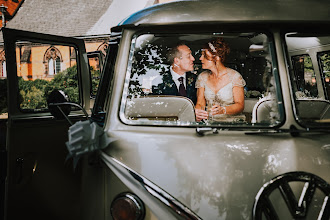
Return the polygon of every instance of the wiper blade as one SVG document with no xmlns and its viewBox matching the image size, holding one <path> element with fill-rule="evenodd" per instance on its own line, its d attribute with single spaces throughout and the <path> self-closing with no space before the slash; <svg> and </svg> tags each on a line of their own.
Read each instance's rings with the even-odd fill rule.
<svg viewBox="0 0 330 220">
<path fill-rule="evenodd" d="M 246 135 L 250 135 L 265 134 L 271 134 L 288 133 L 297 133 L 297 130 L 299 133 L 299 130 L 282 129 L 274 129 L 270 130 L 261 130 L 249 131 L 245 132 Z"/>
<path fill-rule="evenodd" d="M 308 128 L 305 130 L 298 130 L 293 126 L 289 129 L 262 129 L 250 131 L 247 131 L 243 134 L 250 135 L 259 135 L 278 134 L 284 134 L 288 133 L 292 135 L 294 137 L 299 136 L 299 134 L 304 133 L 330 133 L 330 130 L 322 129 L 312 129 Z M 196 132 L 199 136 L 203 136 L 207 134 L 217 134 L 220 132 L 218 131 L 226 130 L 230 130 L 228 129 L 219 128 L 211 127 L 198 127 L 196 128 Z M 241 129 L 235 129 L 238 130 L 243 130 Z"/>
<path fill-rule="evenodd" d="M 281 129 L 271 129 L 273 130 L 267 129 L 258 129 L 260 130 L 246 131 L 245 134 L 248 135 L 252 135 L 265 134 L 269 134 L 286 133 L 293 133 L 299 130 Z M 211 127 L 197 127 L 196 130 L 197 135 L 202 136 L 209 134 L 218 134 L 220 130 L 221 131 L 230 130 L 228 129 L 219 128 Z M 242 129 L 232 129 L 237 131 L 239 130 L 242 131 Z"/>
<path fill-rule="evenodd" d="M 294 127 L 293 128 L 287 129 L 279 129 L 265 130 L 261 130 L 245 132 L 246 135 L 250 135 L 267 134 L 274 134 L 285 133 L 289 133 L 294 137 L 295 137 L 302 133 L 330 133 L 330 130 L 320 129 L 311 129 L 307 128 L 306 130 L 299 130 Z"/>
</svg>

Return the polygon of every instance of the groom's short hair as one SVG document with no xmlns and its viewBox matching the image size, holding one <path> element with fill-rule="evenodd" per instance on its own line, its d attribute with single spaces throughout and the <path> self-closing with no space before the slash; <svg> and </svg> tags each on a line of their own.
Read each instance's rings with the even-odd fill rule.
<svg viewBox="0 0 330 220">
<path fill-rule="evenodd" d="M 169 49 L 171 50 L 168 51 L 167 58 L 167 59 L 170 65 L 172 65 L 174 63 L 174 59 L 177 57 L 181 57 L 182 55 L 178 48 L 178 47 L 182 46 L 186 46 L 187 45 L 186 43 L 181 41 L 182 42 L 179 42 Z"/>
</svg>

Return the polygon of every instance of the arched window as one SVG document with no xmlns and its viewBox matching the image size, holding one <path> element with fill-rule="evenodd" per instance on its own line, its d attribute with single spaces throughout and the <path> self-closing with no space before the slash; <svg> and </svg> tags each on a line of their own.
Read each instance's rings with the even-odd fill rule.
<svg viewBox="0 0 330 220">
<path fill-rule="evenodd" d="M 53 76 L 61 71 L 61 63 L 63 62 L 61 53 L 60 52 L 56 47 L 52 46 L 46 50 L 44 57 L 44 62 L 43 60 L 45 67 L 45 74 L 49 76 Z"/>
<path fill-rule="evenodd" d="M 59 57 L 58 56 L 55 60 L 52 58 L 49 59 L 48 64 L 48 75 L 51 76 L 56 74 L 60 72 L 61 70 L 61 61 Z"/>
<path fill-rule="evenodd" d="M 6 68 L 6 62 L 4 61 L 1 62 L 1 68 L 2 66 L 1 71 L 1 77 L 7 77 Z"/>
<path fill-rule="evenodd" d="M 61 61 L 59 57 L 57 57 L 55 61 L 55 69 L 56 73 L 60 72 L 61 70 Z"/>
<path fill-rule="evenodd" d="M 54 67 L 54 61 L 51 57 L 48 62 L 48 75 L 51 76 L 55 74 Z"/>
</svg>

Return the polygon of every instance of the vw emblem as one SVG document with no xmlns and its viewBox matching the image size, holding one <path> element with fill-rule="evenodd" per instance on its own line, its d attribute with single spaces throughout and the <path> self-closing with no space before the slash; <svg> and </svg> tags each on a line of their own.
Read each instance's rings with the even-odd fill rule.
<svg viewBox="0 0 330 220">
<path fill-rule="evenodd" d="M 319 211 L 317 220 L 330 220 L 330 185 L 324 180 L 317 176 L 310 173 L 302 172 L 290 172 L 288 173 L 282 174 L 274 178 L 268 182 L 264 184 L 262 188 L 258 192 L 254 202 L 253 211 L 252 215 L 254 220 L 260 220 L 264 215 L 267 220 L 278 220 L 279 216 L 270 198 L 275 190 L 279 190 L 282 197 L 291 215 L 292 219 L 306 219 L 308 212 L 313 208 L 311 205 L 316 190 L 320 191 L 324 194 L 324 198 L 322 204 Z M 303 188 L 300 196 L 298 201 L 289 183 L 293 182 L 298 182 L 303 183 Z"/>
</svg>

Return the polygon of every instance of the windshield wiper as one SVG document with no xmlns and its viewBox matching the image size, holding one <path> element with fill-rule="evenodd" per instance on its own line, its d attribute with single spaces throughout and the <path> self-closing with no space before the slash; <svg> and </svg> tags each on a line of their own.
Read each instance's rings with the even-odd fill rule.
<svg viewBox="0 0 330 220">
<path fill-rule="evenodd" d="M 294 136 L 303 131 L 299 130 L 293 129 L 272 129 L 268 130 L 264 129 L 258 129 L 260 130 L 250 131 L 245 132 L 246 135 L 250 135 L 267 134 L 274 134 L 285 133 L 289 133 Z"/>
<path fill-rule="evenodd" d="M 228 129 L 219 128 L 209 127 L 198 127 L 196 128 L 196 132 L 199 136 L 203 136 L 209 134 L 218 134 L 220 130 L 221 131 L 230 130 Z M 269 130 L 263 129 L 265 130 L 258 129 L 260 130 L 247 131 L 243 134 L 249 135 L 266 134 L 272 134 L 283 133 L 287 133 L 290 131 L 286 131 L 283 129 L 273 129 Z M 238 130 L 242 131 L 242 129 L 231 129 L 238 131 Z M 289 130 L 288 128 L 287 130 Z"/>
<path fill-rule="evenodd" d="M 322 129 L 313 129 L 307 128 L 304 130 L 298 130 L 295 126 L 291 126 L 290 129 L 277 129 L 265 130 L 261 130 L 245 132 L 246 135 L 250 135 L 269 134 L 289 133 L 294 137 L 296 137 L 300 135 L 298 134 L 305 133 L 330 133 L 330 130 Z"/>
<path fill-rule="evenodd" d="M 312 129 L 308 128 L 304 130 L 298 130 L 295 126 L 291 126 L 290 129 L 273 129 L 275 128 L 269 129 L 262 129 L 250 131 L 247 131 L 243 134 L 250 135 L 258 135 L 277 134 L 282 134 L 289 133 L 294 137 L 299 136 L 299 134 L 304 133 L 330 133 L 330 130 L 322 129 Z M 230 130 L 228 129 L 219 128 L 211 127 L 198 127 L 196 128 L 196 132 L 199 136 L 203 136 L 206 134 L 218 134 L 220 130 L 221 131 L 226 130 Z M 232 129 L 235 130 L 243 130 L 241 129 Z"/>
</svg>

